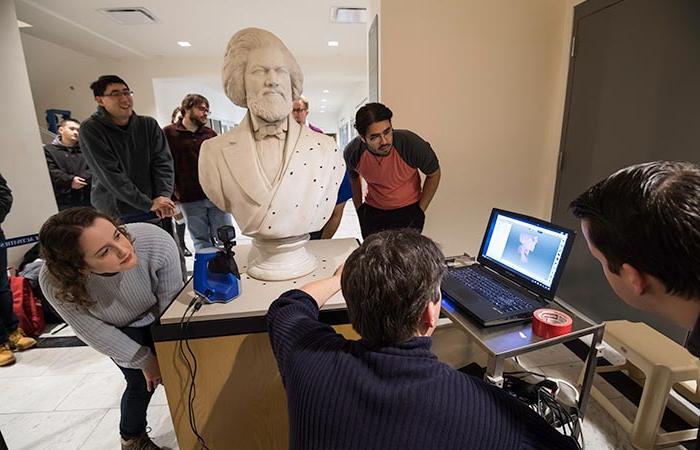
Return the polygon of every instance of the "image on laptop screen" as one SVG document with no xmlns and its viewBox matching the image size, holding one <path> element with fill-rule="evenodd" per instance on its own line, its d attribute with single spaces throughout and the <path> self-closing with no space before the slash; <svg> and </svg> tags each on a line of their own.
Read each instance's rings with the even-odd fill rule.
<svg viewBox="0 0 700 450">
<path fill-rule="evenodd" d="M 481 256 L 487 260 L 515 272 L 531 282 L 547 290 L 551 289 L 560 262 L 567 243 L 570 238 L 570 233 L 556 229 L 549 228 L 538 223 L 530 222 L 523 218 L 509 216 L 500 212 L 493 212 L 482 250 Z"/>
</svg>

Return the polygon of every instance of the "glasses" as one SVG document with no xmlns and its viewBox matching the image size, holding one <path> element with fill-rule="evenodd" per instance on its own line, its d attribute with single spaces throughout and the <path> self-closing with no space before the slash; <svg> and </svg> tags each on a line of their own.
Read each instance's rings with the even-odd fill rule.
<svg viewBox="0 0 700 450">
<path fill-rule="evenodd" d="M 196 108 L 203 113 L 211 114 L 211 110 L 206 107 L 202 106 L 197 106 Z"/>
<path fill-rule="evenodd" d="M 125 90 L 121 91 L 115 91 L 108 94 L 104 94 L 103 97 L 106 97 L 119 98 L 123 96 L 126 97 L 133 96 L 134 92 L 130 90 Z"/>
<path fill-rule="evenodd" d="M 303 112 L 308 110 L 304 108 L 294 108 L 292 111 L 296 113 L 298 113 Z"/>
</svg>

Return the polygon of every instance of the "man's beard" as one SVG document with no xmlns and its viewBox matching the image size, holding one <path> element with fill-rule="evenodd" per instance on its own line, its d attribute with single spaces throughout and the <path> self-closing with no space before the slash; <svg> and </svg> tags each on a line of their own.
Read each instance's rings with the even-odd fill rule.
<svg viewBox="0 0 700 450">
<path fill-rule="evenodd" d="M 208 121 L 205 120 L 199 117 L 197 117 L 193 115 L 190 116 L 190 121 L 199 127 L 201 127 L 207 125 Z"/>
<path fill-rule="evenodd" d="M 291 102 L 282 95 L 264 95 L 261 91 L 258 95 L 250 97 L 247 102 L 251 113 L 267 122 L 273 123 L 281 121 L 291 113 L 292 107 Z"/>
</svg>

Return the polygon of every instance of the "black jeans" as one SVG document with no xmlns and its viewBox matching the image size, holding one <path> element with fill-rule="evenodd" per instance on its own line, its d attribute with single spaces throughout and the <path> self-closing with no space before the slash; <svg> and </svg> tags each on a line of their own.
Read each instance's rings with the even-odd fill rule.
<svg viewBox="0 0 700 450">
<path fill-rule="evenodd" d="M 8 342 L 9 334 L 17 329 L 19 322 L 13 310 L 13 297 L 9 285 L 7 274 L 7 249 L 3 247 L 0 250 L 0 345 Z M 4 241 L 6 237 L 0 228 L 0 241 Z"/>
<path fill-rule="evenodd" d="M 141 369 L 135 369 L 125 368 L 118 365 L 126 380 L 127 386 L 121 398 L 120 413 L 120 434 L 125 439 L 129 439 L 141 435 L 146 431 L 147 421 L 147 409 L 153 393 L 147 390 L 145 378 Z M 149 325 L 145 327 L 137 328 L 126 327 L 119 329 L 136 342 L 142 345 L 150 347 L 155 356 L 155 350 Z"/>
<path fill-rule="evenodd" d="M 357 211 L 358 218 L 360 223 L 363 238 L 367 238 L 370 234 L 389 229 L 413 228 L 422 233 L 425 219 L 425 215 L 418 202 L 401 208 L 390 210 L 382 210 L 363 203 Z"/>
</svg>

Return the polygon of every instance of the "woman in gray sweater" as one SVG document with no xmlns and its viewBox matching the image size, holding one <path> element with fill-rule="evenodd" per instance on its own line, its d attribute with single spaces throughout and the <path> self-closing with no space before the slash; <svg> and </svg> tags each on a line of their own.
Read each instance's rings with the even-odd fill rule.
<svg viewBox="0 0 700 450">
<path fill-rule="evenodd" d="M 48 219 L 39 233 L 45 264 L 40 275 L 40 285 L 46 298 L 82 340 L 98 351 L 110 357 L 124 374 L 127 384 L 121 402 L 120 433 L 122 437 L 122 449 L 159 449 L 146 434 L 146 411 L 154 390 L 162 381 L 150 330 L 150 326 L 175 297 L 183 285 L 177 247 L 171 236 L 155 225 L 138 223 L 121 226 L 112 218 L 90 208 L 74 208 L 60 212 Z"/>
</svg>

